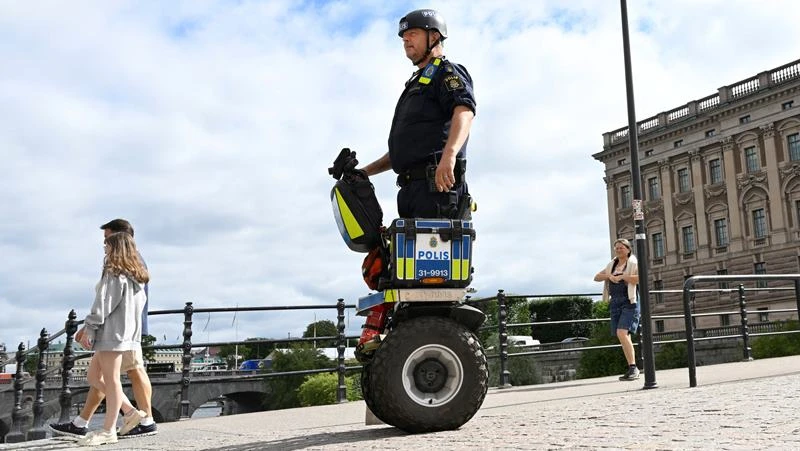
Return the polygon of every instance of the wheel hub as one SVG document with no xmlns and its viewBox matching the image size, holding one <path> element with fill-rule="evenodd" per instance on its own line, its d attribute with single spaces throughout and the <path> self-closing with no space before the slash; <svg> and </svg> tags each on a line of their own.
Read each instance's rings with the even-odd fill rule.
<svg viewBox="0 0 800 451">
<path fill-rule="evenodd" d="M 418 364 L 414 370 L 414 380 L 416 388 L 424 393 L 435 393 L 442 389 L 447 380 L 448 373 L 447 369 L 442 363 L 435 359 L 429 358 Z"/>
</svg>

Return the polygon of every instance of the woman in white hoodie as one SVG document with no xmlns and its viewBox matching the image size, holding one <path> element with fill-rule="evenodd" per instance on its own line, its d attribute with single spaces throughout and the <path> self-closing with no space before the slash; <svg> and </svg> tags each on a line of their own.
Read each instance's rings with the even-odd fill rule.
<svg viewBox="0 0 800 451">
<path fill-rule="evenodd" d="M 90 432 L 78 441 L 80 445 L 99 445 L 117 442 L 116 422 L 121 408 L 124 413 L 124 423 L 119 433 L 124 434 L 139 423 L 145 414 L 133 407 L 123 391 L 120 379 L 120 369 L 123 351 L 137 350 L 141 353 L 141 315 L 146 299 L 144 286 L 149 280 L 149 274 L 139 256 L 133 237 L 127 233 L 120 232 L 109 235 L 104 241 L 105 255 L 102 277 L 96 288 L 95 301 L 84 321 L 84 326 L 76 335 L 76 340 L 84 347 L 95 351 L 88 368 L 87 377 L 89 383 L 106 395 L 106 415 L 103 429 Z"/>
<path fill-rule="evenodd" d="M 595 281 L 604 282 L 603 295 L 603 301 L 609 302 L 612 335 L 616 335 L 619 340 L 628 364 L 628 370 L 619 380 L 636 380 L 639 376 L 639 371 L 635 362 L 635 352 L 630 334 L 635 333 L 639 325 L 640 313 L 637 287 L 639 280 L 637 259 L 632 253 L 630 242 L 626 239 L 617 239 L 614 243 L 615 258 L 601 271 L 594 277 Z"/>
</svg>

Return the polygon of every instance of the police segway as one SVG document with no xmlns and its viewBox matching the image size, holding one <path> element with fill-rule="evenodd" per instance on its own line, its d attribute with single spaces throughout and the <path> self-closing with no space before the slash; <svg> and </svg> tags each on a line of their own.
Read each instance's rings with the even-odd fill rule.
<svg viewBox="0 0 800 451">
<path fill-rule="evenodd" d="M 484 349 L 475 334 L 486 318 L 482 311 L 464 303 L 467 288 L 472 279 L 471 256 L 475 233 L 470 220 L 410 218 L 395 219 L 387 229 L 383 227 L 381 210 L 366 174 L 356 169 L 355 152 L 344 148 L 329 171 L 337 181 L 331 192 L 334 216 L 343 239 L 351 250 L 368 253 L 361 271 L 368 286 L 378 291 L 359 299 L 357 310 L 367 320 L 356 353 L 363 366 L 361 381 L 363 398 L 373 415 L 384 422 L 411 433 L 431 432 L 457 429 L 471 419 L 481 406 L 488 388 L 488 367 Z"/>
</svg>

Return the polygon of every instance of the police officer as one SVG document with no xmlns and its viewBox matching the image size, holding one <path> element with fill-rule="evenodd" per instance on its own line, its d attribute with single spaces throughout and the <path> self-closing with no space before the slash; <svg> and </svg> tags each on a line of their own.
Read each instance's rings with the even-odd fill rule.
<svg viewBox="0 0 800 451">
<path fill-rule="evenodd" d="M 447 60 L 443 55 L 442 43 L 448 36 L 446 22 L 436 10 L 423 9 L 410 12 L 400 20 L 398 34 L 402 39 L 406 56 L 418 69 L 407 82 L 396 106 L 388 141 L 388 153 L 363 168 L 367 175 L 371 176 L 391 169 L 398 174 L 398 214 L 405 218 L 468 218 L 470 200 L 464 177 L 466 168 L 466 147 L 476 107 L 471 78 L 465 67 Z"/>
</svg>

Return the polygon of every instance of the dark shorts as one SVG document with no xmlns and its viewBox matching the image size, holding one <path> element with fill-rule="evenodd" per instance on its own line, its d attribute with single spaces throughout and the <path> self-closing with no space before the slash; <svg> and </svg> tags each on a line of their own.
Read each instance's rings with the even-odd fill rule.
<svg viewBox="0 0 800 451">
<path fill-rule="evenodd" d="M 638 328 L 640 320 L 640 308 L 638 303 L 632 304 L 626 299 L 621 301 L 613 300 L 610 303 L 610 312 L 611 326 L 610 331 L 612 336 L 616 336 L 618 329 L 627 330 L 631 333 L 635 333 Z"/>
</svg>

